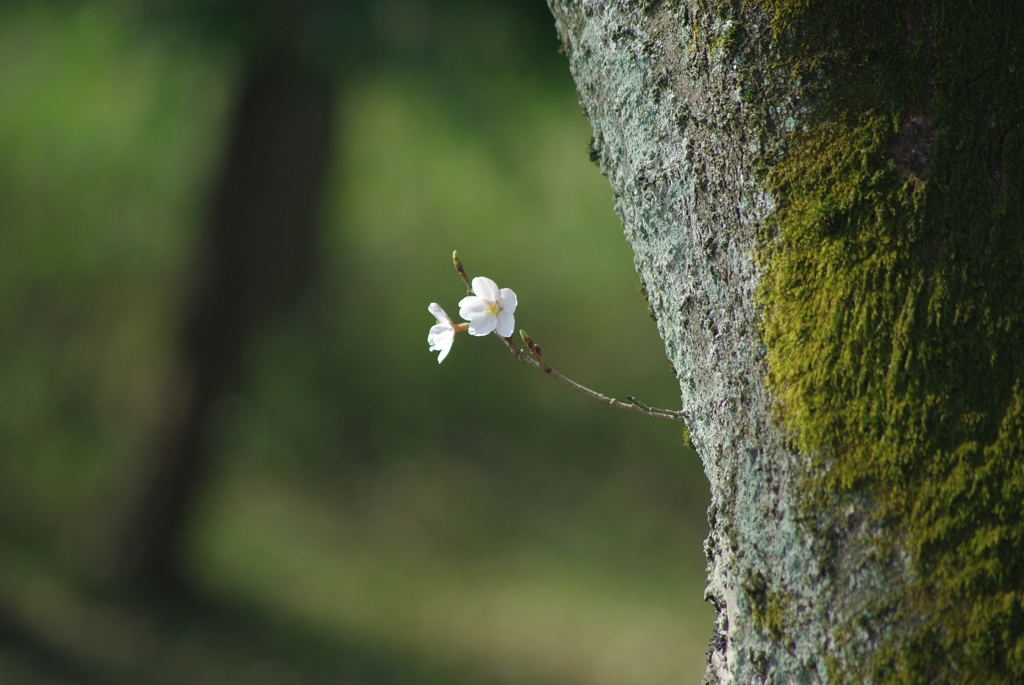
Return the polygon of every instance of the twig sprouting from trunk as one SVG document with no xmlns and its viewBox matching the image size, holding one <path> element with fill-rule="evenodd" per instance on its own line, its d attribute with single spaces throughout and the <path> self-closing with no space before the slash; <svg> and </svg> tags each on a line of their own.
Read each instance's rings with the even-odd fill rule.
<svg viewBox="0 0 1024 685">
<path fill-rule="evenodd" d="M 540 346 L 524 331 L 520 329 L 520 334 L 530 354 L 521 349 L 509 338 L 503 337 L 495 331 L 494 335 L 500 339 L 518 360 L 543 372 L 579 393 L 592 398 L 613 408 L 642 414 L 652 418 L 674 421 L 680 423 L 684 421 L 683 412 L 650 407 L 640 402 L 631 396 L 627 396 L 628 402 L 623 402 L 590 389 L 559 373 L 546 363 L 542 355 Z M 470 295 L 474 294 L 471 282 L 457 253 L 453 252 L 453 260 L 456 270 L 466 286 Z"/>
</svg>

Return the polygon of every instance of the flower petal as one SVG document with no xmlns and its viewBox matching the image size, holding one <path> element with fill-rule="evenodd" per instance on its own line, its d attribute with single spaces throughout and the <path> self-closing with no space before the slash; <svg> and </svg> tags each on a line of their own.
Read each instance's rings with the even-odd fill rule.
<svg viewBox="0 0 1024 685">
<path fill-rule="evenodd" d="M 450 346 L 454 338 L 455 334 L 454 328 L 450 325 L 445 323 L 438 323 L 431 327 L 427 339 L 430 351 L 442 350 L 445 345 Z"/>
<path fill-rule="evenodd" d="M 430 303 L 428 306 L 428 310 L 435 318 L 440 323 L 451 322 L 451 318 L 446 313 L 437 303 Z"/>
<path fill-rule="evenodd" d="M 482 299 L 475 296 L 467 296 L 461 300 L 459 304 L 460 308 L 460 316 L 464 319 L 468 321 L 474 317 L 486 311 L 488 304 Z"/>
<path fill-rule="evenodd" d="M 500 296 L 500 292 L 496 283 L 491 279 L 484 277 L 475 277 L 472 281 L 472 287 L 475 295 L 484 300 L 491 302 L 497 301 Z"/>
<path fill-rule="evenodd" d="M 454 339 L 454 331 L 452 331 L 452 335 L 442 342 L 439 348 L 440 352 L 438 359 L 439 364 L 447 357 L 451 349 Z"/>
<path fill-rule="evenodd" d="M 494 331 L 497 323 L 495 315 L 484 312 L 478 314 L 469 320 L 469 333 L 474 336 L 480 337 L 485 336 Z"/>
<path fill-rule="evenodd" d="M 517 296 L 510 288 L 502 288 L 500 291 L 500 303 L 502 308 L 510 313 L 514 313 L 517 306 Z"/>
<path fill-rule="evenodd" d="M 501 337 L 508 338 L 513 334 L 514 328 L 514 315 L 507 309 L 502 309 L 496 316 L 496 330 Z"/>
</svg>

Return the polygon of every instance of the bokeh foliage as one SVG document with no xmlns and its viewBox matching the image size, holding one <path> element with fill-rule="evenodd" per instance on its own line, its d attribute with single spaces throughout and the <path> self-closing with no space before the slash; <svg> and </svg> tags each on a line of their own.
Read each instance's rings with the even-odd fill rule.
<svg viewBox="0 0 1024 685">
<path fill-rule="evenodd" d="M 208 420 L 219 469 L 194 517 L 190 566 L 197 584 L 215 594 L 300 623 L 323 639 L 391 651 L 491 681 L 649 683 L 699 677 L 711 610 L 701 604 L 706 488 L 695 454 L 683 447 L 680 427 L 610 412 L 514 362 L 496 341 L 460 338 L 443 366 L 426 350 L 427 302 L 437 300 L 453 314 L 463 291 L 449 260 L 457 247 L 472 274 L 485 274 L 519 293 L 518 323 L 535 335 L 556 368 L 602 391 L 672 408 L 679 393 L 642 299 L 605 181 L 585 157 L 589 134 L 553 36 L 538 39 L 530 20 L 493 2 L 432 9 L 400 2 L 418 21 L 401 28 L 376 18 L 379 48 L 339 63 L 340 118 L 337 155 L 323 225 L 318 283 L 297 309 L 264 330 L 246 352 L 246 391 L 225 400 Z M 110 533 L 149 449 L 175 370 L 183 301 L 196 267 L 199 233 L 242 66 L 229 29 L 194 32 L 187 21 L 115 2 L 9 5 L 0 28 L 0 361 L 0 511 L 5 597 L 24 612 L 40 614 L 40 579 L 101 585 L 109 570 Z M 0 650 L 0 677 L 36 682 L 16 653 Z M 114 681 L 136 672 L 121 664 Z"/>
</svg>

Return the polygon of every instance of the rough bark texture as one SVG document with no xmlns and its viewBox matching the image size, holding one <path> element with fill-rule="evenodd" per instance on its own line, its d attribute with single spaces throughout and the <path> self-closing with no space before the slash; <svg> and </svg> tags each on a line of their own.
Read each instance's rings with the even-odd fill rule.
<svg viewBox="0 0 1024 685">
<path fill-rule="evenodd" d="M 705 681 L 709 683 L 926 682 L 1019 682 L 1024 676 L 1024 618 L 1022 420 L 1024 265 L 1021 158 L 1021 10 L 1013 3 L 788 2 L 549 0 L 594 137 L 591 153 L 609 179 L 650 305 L 680 382 L 683 411 L 711 485 L 708 598 L 719 610 Z"/>
<path fill-rule="evenodd" d="M 756 161 L 762 146 L 776 146 L 778 134 L 745 113 L 731 56 L 708 45 L 730 28 L 709 13 L 695 14 L 691 22 L 670 7 L 596 3 L 552 3 L 584 108 L 594 127 L 593 149 L 608 179 L 669 357 L 677 371 L 692 441 L 703 461 L 711 486 L 711 534 L 706 543 L 710 563 L 707 596 L 719 610 L 707 678 L 708 682 L 749 682 L 765 678 L 769 670 L 815 680 L 824 677 L 822 648 L 829 642 L 826 621 L 807 610 L 798 612 L 805 620 L 791 627 L 792 652 L 776 642 L 754 614 L 774 614 L 780 588 L 785 588 L 789 607 L 816 607 L 824 605 L 814 554 L 794 520 L 797 502 L 792 486 L 798 465 L 771 421 L 771 401 L 763 382 L 766 370 L 754 293 L 758 273 L 753 260 L 757 225 L 773 208 L 772 198 L 757 184 Z M 780 109 L 792 108 L 780 93 Z"/>
</svg>

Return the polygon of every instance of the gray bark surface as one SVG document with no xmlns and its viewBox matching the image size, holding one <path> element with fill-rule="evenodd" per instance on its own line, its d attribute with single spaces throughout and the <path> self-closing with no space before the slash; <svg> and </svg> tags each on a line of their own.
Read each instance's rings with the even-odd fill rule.
<svg viewBox="0 0 1024 685">
<path fill-rule="evenodd" d="M 711 485 L 710 535 L 704 546 L 710 568 L 706 596 L 718 609 L 705 683 L 814 683 L 828 680 L 828 664 L 855 657 L 835 644 L 835 627 L 858 620 L 870 631 L 870 612 L 883 601 L 893 565 L 836 557 L 836 550 L 846 549 L 855 521 L 826 540 L 811 535 L 799 518 L 797 484 L 804 462 L 786 447 L 785 436 L 772 418 L 772 399 L 764 384 L 766 369 L 754 293 L 760 275 L 754 257 L 759 223 L 773 210 L 773 198 L 758 185 L 757 165 L 777 152 L 800 114 L 796 96 L 782 77 L 765 76 L 755 105 L 741 98 L 740 68 L 767 71 L 772 44 L 766 17 L 744 10 L 745 49 L 738 56 L 720 48 L 733 26 L 696 2 L 679 3 L 549 0 L 583 106 L 594 128 L 593 155 L 607 177 L 668 355 L 678 375 L 685 419 Z M 828 569 L 819 566 L 823 544 L 833 549 Z M 846 650 L 870 648 L 872 640 L 867 631 L 864 640 Z"/>
</svg>

